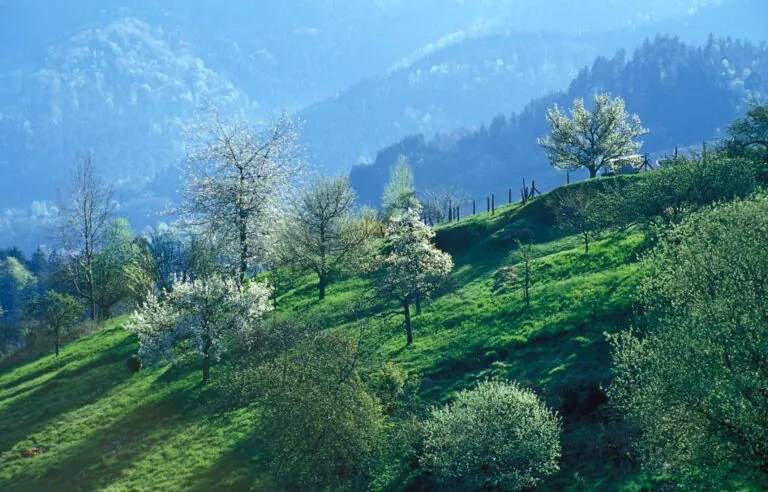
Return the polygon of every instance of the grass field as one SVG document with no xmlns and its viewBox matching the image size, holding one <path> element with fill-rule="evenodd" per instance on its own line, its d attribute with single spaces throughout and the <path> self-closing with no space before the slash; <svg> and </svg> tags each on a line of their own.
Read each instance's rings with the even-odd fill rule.
<svg viewBox="0 0 768 492">
<path fill-rule="evenodd" d="M 563 237 L 553 226 L 541 199 L 526 206 L 514 205 L 500 209 L 494 217 L 483 214 L 438 230 L 437 244 L 452 253 L 457 266 L 447 286 L 414 318 L 415 344 L 408 348 L 399 318 L 377 324 L 377 330 L 366 338 L 367 365 L 393 360 L 421 379 L 420 395 L 426 402 L 439 403 L 450 399 L 453 393 L 486 378 L 499 376 L 517 380 L 536 391 L 564 416 L 562 472 L 545 484 L 544 489 L 638 489 L 647 483 L 630 458 L 619 420 L 610 416 L 602 389 L 610 381 L 610 357 L 604 334 L 630 324 L 633 292 L 641 276 L 638 258 L 646 243 L 642 234 L 632 230 L 598 240 L 585 256 L 579 237 Z M 200 385 L 200 371 L 194 359 L 176 366 L 146 369 L 132 376 L 126 368 L 126 359 L 138 349 L 135 339 L 122 328 L 122 317 L 95 334 L 64 346 L 59 359 L 50 355 L 0 371 L 0 490 L 270 490 L 259 454 L 257 408 L 220 413 L 211 410 L 212 391 Z M 347 307 L 370 289 L 369 279 L 347 279 L 331 284 L 326 301 L 318 302 L 312 279 L 306 278 L 278 300 L 281 312 L 312 312 L 337 329 L 350 329 L 355 323 Z M 520 262 L 514 239 L 522 237 L 532 241 L 535 257 L 531 307 L 525 308 L 520 290 L 496 284 L 496 273 L 501 266 Z M 395 489 L 408 487 L 410 476 L 393 485 Z"/>
</svg>

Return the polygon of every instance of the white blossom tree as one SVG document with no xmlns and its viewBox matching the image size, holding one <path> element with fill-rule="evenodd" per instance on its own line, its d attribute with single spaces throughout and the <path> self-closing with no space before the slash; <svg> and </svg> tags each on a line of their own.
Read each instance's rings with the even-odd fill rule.
<svg viewBox="0 0 768 492">
<path fill-rule="evenodd" d="M 374 233 L 369 223 L 361 218 L 360 212 L 356 205 L 356 195 L 345 176 L 331 179 L 319 178 L 301 193 L 292 211 L 286 218 L 281 229 L 280 239 L 276 247 L 283 259 L 283 263 L 315 274 L 318 278 L 320 300 L 325 298 L 326 287 L 331 277 L 350 265 L 356 264 L 367 248 Z"/>
<path fill-rule="evenodd" d="M 142 360 L 150 364 L 172 359 L 173 349 L 185 342 L 184 346 L 202 358 L 203 383 L 210 381 L 211 360 L 219 360 L 228 340 L 235 340 L 246 345 L 250 343 L 265 313 L 271 310 L 270 298 L 271 290 L 265 283 L 250 282 L 243 287 L 234 279 L 213 277 L 175 285 L 171 292 L 166 292 L 165 300 L 161 300 L 154 294 L 150 294 L 143 307 L 137 311 L 127 328 L 138 336 L 140 345 L 139 354 Z"/>
<path fill-rule="evenodd" d="M 572 171 L 582 168 L 589 169 L 591 179 L 596 176 L 599 169 L 620 158 L 636 154 L 643 144 L 636 140 L 649 132 L 642 125 L 638 115 L 629 115 L 626 110 L 624 101 L 621 97 L 611 98 L 610 94 L 604 93 L 595 95 L 593 111 L 588 111 L 582 98 L 576 99 L 570 113 L 570 117 L 557 105 L 549 109 L 546 118 L 552 131 L 549 136 L 538 139 L 538 143 L 545 151 L 552 165 L 561 170 Z"/>
<path fill-rule="evenodd" d="M 275 117 L 263 131 L 257 131 L 247 122 L 235 119 L 225 120 L 214 107 L 210 117 L 187 127 L 188 142 L 186 165 L 182 171 L 185 179 L 184 198 L 180 211 L 187 221 L 203 227 L 223 248 L 237 249 L 233 254 L 237 259 L 239 278 L 243 281 L 253 259 L 263 257 L 265 237 L 269 235 L 271 226 L 303 170 L 303 162 L 299 157 L 295 125 L 286 113 Z"/>
<path fill-rule="evenodd" d="M 437 249 L 431 242 L 435 233 L 422 222 L 417 209 L 409 209 L 405 213 L 395 216 L 388 227 L 385 238 L 387 242 L 386 253 L 382 263 L 383 275 L 377 286 L 380 295 L 385 298 L 397 301 L 401 307 L 400 313 L 404 316 L 407 341 L 408 346 L 413 343 L 413 334 L 410 310 L 411 304 L 421 296 L 425 297 L 432 293 L 450 273 L 453 267 L 453 261 L 450 255 Z"/>
</svg>

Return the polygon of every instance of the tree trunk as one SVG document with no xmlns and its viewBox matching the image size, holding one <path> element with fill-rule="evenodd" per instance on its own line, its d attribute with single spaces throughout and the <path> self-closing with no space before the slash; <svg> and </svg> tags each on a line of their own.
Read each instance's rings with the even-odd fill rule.
<svg viewBox="0 0 768 492">
<path fill-rule="evenodd" d="M 60 340 L 60 330 L 58 327 L 55 331 L 55 356 L 57 357 L 59 356 Z"/>
<path fill-rule="evenodd" d="M 411 319 L 410 310 L 410 301 L 406 299 L 403 303 L 403 308 L 405 320 L 405 326 L 407 338 L 407 345 L 413 345 L 413 335 Z"/>
<path fill-rule="evenodd" d="M 590 167 L 589 169 L 588 167 L 590 174 L 590 179 L 594 178 L 596 177 L 599 170 L 599 168 L 594 167 Z"/>
<path fill-rule="evenodd" d="M 240 286 L 243 285 L 247 271 L 248 263 L 248 256 L 247 227 L 248 215 L 245 209 L 242 197 L 245 187 L 245 182 L 246 180 L 243 168 L 239 168 L 240 176 L 240 182 L 238 202 L 238 220 L 240 255 L 240 263 L 239 272 Z"/>
<path fill-rule="evenodd" d="M 244 282 L 247 270 L 248 247 L 247 240 L 247 228 L 244 219 L 241 218 L 240 231 L 239 230 L 240 235 L 239 239 L 240 243 L 240 258 L 239 277 L 241 287 Z"/>
<path fill-rule="evenodd" d="M 586 232 L 583 233 L 585 245 L 585 254 L 588 254 L 589 252 L 589 240 L 588 233 Z"/>
<path fill-rule="evenodd" d="M 327 279 L 325 275 L 320 275 L 319 278 L 319 300 L 324 300 L 326 296 L 326 293 Z"/>
<path fill-rule="evenodd" d="M 87 269 L 89 297 L 90 305 L 90 317 L 91 321 L 96 321 L 97 310 L 95 298 L 95 286 L 93 276 L 93 272 L 92 263 L 90 259 L 86 260 L 88 261 Z M 86 253 L 87 255 L 90 253 Z"/>
<path fill-rule="evenodd" d="M 210 354 L 211 342 L 208 336 L 204 339 L 203 354 L 203 365 L 202 369 L 203 375 L 202 383 L 207 384 L 210 380 L 210 369 L 211 365 Z"/>
</svg>

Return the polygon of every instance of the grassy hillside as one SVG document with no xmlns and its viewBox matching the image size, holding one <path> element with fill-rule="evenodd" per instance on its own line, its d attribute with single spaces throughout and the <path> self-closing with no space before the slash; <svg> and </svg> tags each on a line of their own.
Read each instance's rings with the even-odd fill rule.
<svg viewBox="0 0 768 492">
<path fill-rule="evenodd" d="M 387 320 L 365 339 L 369 366 L 393 359 L 421 379 L 421 398 L 435 403 L 449 400 L 454 392 L 487 377 L 500 376 L 516 379 L 535 390 L 564 415 L 562 472 L 543 487 L 554 490 L 580 487 L 607 489 L 639 486 L 640 476 L 629 458 L 619 425 L 605 409 L 602 388 L 610 379 L 610 356 L 603 332 L 627 326 L 631 313 L 631 296 L 641 274 L 637 259 L 645 243 L 641 233 L 631 231 L 602 238 L 584 255 L 579 237 L 563 237 L 554 227 L 542 198 L 524 206 L 514 205 L 498 210 L 495 216 L 483 214 L 439 230 L 436 242 L 454 255 L 456 267 L 447 287 L 414 318 L 415 344 L 406 348 L 400 318 Z M 183 490 L 269 489 L 259 455 L 257 408 L 222 413 L 211 409 L 212 389 L 200 387 L 197 361 L 130 374 L 124 361 L 137 350 L 136 340 L 121 328 L 122 318 L 96 334 L 65 346 L 58 360 L 50 356 L 0 371 L 0 490 Z M 313 312 L 341 330 L 354 326 L 348 306 L 368 290 L 369 279 L 349 279 L 331 284 L 327 299 L 319 304 L 310 278 L 278 299 L 282 312 Z M 520 262 L 514 239 L 530 238 L 536 255 L 531 307 L 525 308 L 519 289 L 496 285 L 498 268 Z M 416 471 L 400 478 L 395 488 L 430 486 Z"/>
</svg>

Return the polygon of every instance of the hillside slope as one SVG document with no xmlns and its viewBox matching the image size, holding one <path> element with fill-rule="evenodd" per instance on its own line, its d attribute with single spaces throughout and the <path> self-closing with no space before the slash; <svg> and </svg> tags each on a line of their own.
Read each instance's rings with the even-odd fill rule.
<svg viewBox="0 0 768 492">
<path fill-rule="evenodd" d="M 610 357 L 603 333 L 627 326 L 632 294 L 640 276 L 637 255 L 645 243 L 642 234 L 630 232 L 603 238 L 584 256 L 579 237 L 563 237 L 554 226 L 543 197 L 523 207 L 517 204 L 502 208 L 493 216 L 482 214 L 438 230 L 437 244 L 452 253 L 457 264 L 448 286 L 414 319 L 415 345 L 406 348 L 400 323 L 392 319 L 365 340 L 368 356 L 363 363 L 373 366 L 392 359 L 421 379 L 420 394 L 427 403 L 450 400 L 453 392 L 490 376 L 510 377 L 534 389 L 563 414 L 566 423 L 561 473 L 546 484 L 547 489 L 562 490 L 583 484 L 593 488 L 620 488 L 639 479 L 617 427 L 605 409 L 602 386 L 608 382 Z M 0 371 L 0 490 L 218 490 L 269 489 L 259 455 L 257 408 L 222 413 L 211 406 L 212 390 L 199 386 L 199 369 L 194 362 L 129 374 L 124 361 L 138 348 L 135 339 L 120 327 L 119 319 L 102 331 L 64 347 L 59 360 L 51 356 Z M 340 330 L 354 325 L 348 307 L 370 287 L 367 280 L 355 279 L 332 283 L 326 300 L 318 304 L 312 281 L 298 285 L 279 299 L 280 309 L 287 312 L 312 312 Z M 525 236 L 532 240 L 536 257 L 531 308 L 525 308 L 518 290 L 496 283 L 498 268 L 519 262 L 513 239 Z M 400 477 L 394 488 L 419 487 L 429 489 L 432 484 L 417 471 Z"/>
</svg>

